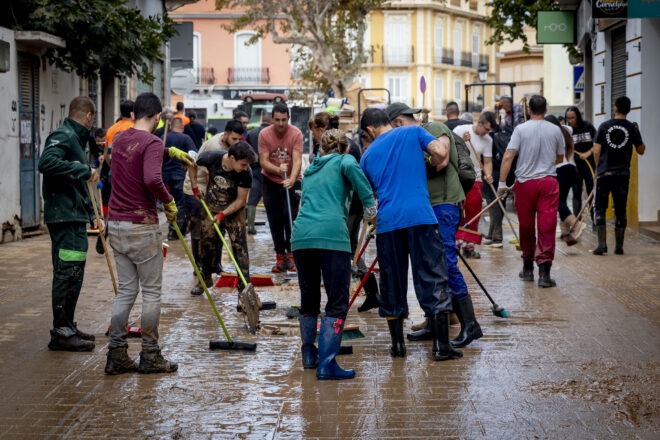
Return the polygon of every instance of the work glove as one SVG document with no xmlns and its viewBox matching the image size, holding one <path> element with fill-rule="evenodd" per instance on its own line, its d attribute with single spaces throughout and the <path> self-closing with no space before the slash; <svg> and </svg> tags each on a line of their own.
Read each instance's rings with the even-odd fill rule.
<svg viewBox="0 0 660 440">
<path fill-rule="evenodd" d="M 214 217 L 214 220 L 219 226 L 225 216 L 224 212 L 221 212 Z"/>
<path fill-rule="evenodd" d="M 202 196 L 201 192 L 197 187 L 193 187 L 195 188 L 192 188 L 193 195 L 196 200 L 201 200 Z"/>
<path fill-rule="evenodd" d="M 165 215 L 168 221 L 168 222 L 172 223 L 176 221 L 178 211 L 176 205 L 175 200 L 173 199 L 168 203 L 164 204 L 164 209 Z"/>
<path fill-rule="evenodd" d="M 103 189 L 104 186 L 103 181 L 99 180 L 99 182 L 97 184 L 97 188 L 99 189 Z"/>
<path fill-rule="evenodd" d="M 196 165 L 194 159 L 187 153 L 175 147 L 169 147 L 168 152 L 169 150 L 169 156 L 176 159 L 181 161 L 185 168 Z"/>
<path fill-rule="evenodd" d="M 512 191 L 512 187 L 508 186 L 507 186 L 505 182 L 499 181 L 499 186 L 497 192 L 497 197 L 504 196 L 508 196 Z"/>
<path fill-rule="evenodd" d="M 375 221 L 377 214 L 377 210 L 376 206 L 372 206 L 372 207 L 365 208 L 364 211 L 363 217 L 365 221 L 370 222 L 371 222 Z"/>
</svg>

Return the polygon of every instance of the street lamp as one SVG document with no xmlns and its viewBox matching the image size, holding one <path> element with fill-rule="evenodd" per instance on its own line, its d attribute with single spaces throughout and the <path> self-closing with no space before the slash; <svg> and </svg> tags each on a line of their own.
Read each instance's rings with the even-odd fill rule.
<svg viewBox="0 0 660 440">
<path fill-rule="evenodd" d="M 488 65 L 483 63 L 480 63 L 478 68 L 478 72 L 479 80 L 484 83 L 487 79 L 488 71 Z"/>
</svg>

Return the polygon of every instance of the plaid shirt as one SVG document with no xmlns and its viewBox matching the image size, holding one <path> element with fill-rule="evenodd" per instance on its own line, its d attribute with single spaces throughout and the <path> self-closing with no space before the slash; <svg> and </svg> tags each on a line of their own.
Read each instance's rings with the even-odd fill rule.
<svg viewBox="0 0 660 440">
<path fill-rule="evenodd" d="M 512 129 L 516 126 L 525 122 L 524 111 L 522 104 L 514 104 L 512 107 L 512 112 L 507 113 L 505 117 L 502 121 L 500 125 L 501 127 L 510 126 Z"/>
</svg>

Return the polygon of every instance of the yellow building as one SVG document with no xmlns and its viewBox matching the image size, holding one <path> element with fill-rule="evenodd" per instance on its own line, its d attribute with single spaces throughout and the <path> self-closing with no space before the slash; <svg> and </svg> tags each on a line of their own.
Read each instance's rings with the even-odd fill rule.
<svg viewBox="0 0 660 440">
<path fill-rule="evenodd" d="M 385 8 L 374 11 L 368 19 L 368 27 L 365 37 L 365 45 L 373 50 L 370 60 L 364 67 L 358 80 L 367 88 L 386 88 L 390 90 L 392 102 L 404 102 L 411 106 L 424 106 L 430 108 L 435 119 L 443 119 L 445 105 L 449 101 L 457 101 L 462 111 L 466 108 L 465 97 L 465 84 L 479 82 L 478 69 L 487 70 L 487 82 L 495 81 L 495 58 L 496 48 L 485 44 L 492 32 L 484 22 L 487 12 L 486 1 L 439 0 L 391 0 Z M 485 105 L 493 105 L 496 90 L 487 86 L 483 97 L 481 87 L 471 89 L 469 107 L 471 111 L 479 111 Z M 427 86 L 424 96 L 420 90 L 420 80 L 423 75 Z"/>
</svg>

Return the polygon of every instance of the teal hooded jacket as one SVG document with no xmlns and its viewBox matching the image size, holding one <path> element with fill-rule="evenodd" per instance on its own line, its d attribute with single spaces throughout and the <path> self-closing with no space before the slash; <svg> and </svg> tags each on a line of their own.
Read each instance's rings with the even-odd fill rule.
<svg viewBox="0 0 660 440">
<path fill-rule="evenodd" d="M 304 249 L 321 249 L 351 252 L 349 233 L 346 223 L 353 192 L 357 191 L 358 196 L 365 208 L 374 207 L 375 201 L 372 189 L 355 158 L 349 154 L 340 154 L 335 153 L 316 158 L 303 174 L 301 206 L 293 228 L 291 240 L 292 251 Z"/>
</svg>

